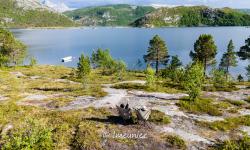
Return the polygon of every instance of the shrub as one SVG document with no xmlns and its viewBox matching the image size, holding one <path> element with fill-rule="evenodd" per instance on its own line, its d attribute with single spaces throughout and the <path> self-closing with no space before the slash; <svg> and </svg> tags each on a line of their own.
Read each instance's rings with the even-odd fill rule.
<svg viewBox="0 0 250 150">
<path fill-rule="evenodd" d="M 155 72 L 149 65 L 146 70 L 146 85 L 149 87 L 151 87 L 155 85 L 155 79 L 156 81 Z"/>
<path fill-rule="evenodd" d="M 227 140 L 221 143 L 216 144 L 214 147 L 215 150 L 248 150 L 250 146 L 250 138 L 249 136 L 245 134 L 242 138 L 238 139 Z"/>
<path fill-rule="evenodd" d="M 73 142 L 73 145 L 75 149 L 79 149 L 92 150 L 98 150 L 102 149 L 101 145 L 101 138 L 98 134 L 97 130 L 96 125 L 90 122 L 81 122 L 79 126 L 78 127 L 75 138 Z"/>
<path fill-rule="evenodd" d="M 2 148 L 2 149 L 6 150 L 10 149 L 14 150 L 27 149 L 40 149 L 49 150 L 53 149 L 53 145 L 54 145 L 52 138 L 52 131 L 51 129 L 46 127 L 41 121 L 35 120 L 29 119 L 31 120 L 26 120 L 25 124 L 23 125 L 22 125 L 13 131 L 12 130 L 10 135 L 8 135 L 4 136 L 4 140 L 5 142 Z"/>
<path fill-rule="evenodd" d="M 166 144 L 168 144 L 173 148 L 184 150 L 187 148 L 185 141 L 178 136 L 176 135 L 167 135 L 162 138 L 168 143 Z"/>
<path fill-rule="evenodd" d="M 200 95 L 204 79 L 204 72 L 203 68 L 199 63 L 195 63 L 188 67 L 187 68 L 185 72 L 184 79 L 182 82 L 182 85 L 185 90 L 186 90 L 189 95 L 189 99 L 192 101 L 196 100 L 199 95 Z"/>
<path fill-rule="evenodd" d="M 171 122 L 169 117 L 165 115 L 166 114 L 157 110 L 152 110 L 151 114 L 149 118 L 149 121 L 152 122 L 153 122 L 157 124 L 169 124 Z"/>
<path fill-rule="evenodd" d="M 178 104 L 180 108 L 187 111 L 191 113 L 197 113 L 204 114 L 202 113 L 208 114 L 214 116 L 218 116 L 222 115 L 222 114 L 218 108 L 215 104 L 212 104 L 212 100 L 208 99 L 198 99 L 195 101 L 191 101 L 181 100 Z"/>
<path fill-rule="evenodd" d="M 29 66 L 32 67 L 36 65 L 37 65 L 37 59 L 36 61 L 35 57 L 31 57 L 30 60 L 30 62 Z"/>
</svg>

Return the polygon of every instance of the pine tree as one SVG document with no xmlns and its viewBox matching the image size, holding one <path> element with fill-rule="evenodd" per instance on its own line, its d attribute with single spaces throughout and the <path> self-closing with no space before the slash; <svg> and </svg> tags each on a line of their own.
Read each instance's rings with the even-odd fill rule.
<svg viewBox="0 0 250 150">
<path fill-rule="evenodd" d="M 87 81 L 88 75 L 89 75 L 91 71 L 90 60 L 88 56 L 85 57 L 84 54 L 82 54 L 77 65 L 77 77 L 82 80 L 84 86 L 85 86 Z"/>
<path fill-rule="evenodd" d="M 243 60 L 250 60 L 250 36 L 249 38 L 245 40 L 245 45 L 241 47 L 239 52 L 237 52 L 238 56 Z"/>
<path fill-rule="evenodd" d="M 229 67 L 235 67 L 237 66 L 236 53 L 234 50 L 235 46 L 234 48 L 233 42 L 231 39 L 230 41 L 227 48 L 227 52 L 224 53 L 221 60 L 220 64 L 220 68 L 224 70 L 225 70 L 227 78 L 228 78 L 229 71 Z"/>
<path fill-rule="evenodd" d="M 237 78 L 238 81 L 240 82 L 244 81 L 244 79 L 240 73 Z"/>
<path fill-rule="evenodd" d="M 182 83 L 183 88 L 186 90 L 189 95 L 189 99 L 192 101 L 198 100 L 197 99 L 200 95 L 202 88 L 204 80 L 204 72 L 203 67 L 202 65 L 198 63 L 195 63 L 190 66 L 189 65 L 185 71 L 184 77 Z"/>
<path fill-rule="evenodd" d="M 176 56 L 172 56 L 171 63 L 170 61 L 169 69 L 174 70 L 180 67 L 181 65 L 182 67 L 182 63 L 177 55 Z"/>
<path fill-rule="evenodd" d="M 156 72 L 157 76 L 158 74 L 160 65 L 162 64 L 166 64 L 168 60 L 168 50 L 165 43 L 160 37 L 161 36 L 155 35 L 151 41 L 150 39 L 149 45 L 150 45 L 147 52 L 147 55 L 144 55 L 144 60 L 149 64 L 153 63 L 155 64 Z"/>
<path fill-rule="evenodd" d="M 194 53 L 192 50 L 190 53 L 190 57 L 194 60 L 192 61 L 198 62 L 196 61 L 203 63 L 204 70 L 204 74 L 206 74 L 207 66 L 213 64 L 215 61 L 215 57 L 217 53 L 217 46 L 216 46 L 214 41 L 212 35 L 204 34 L 202 34 L 195 43 L 194 46 Z"/>
<path fill-rule="evenodd" d="M 247 72 L 247 74 L 246 74 L 248 78 L 248 81 L 250 81 L 250 66 L 249 64 L 246 68 Z"/>
</svg>

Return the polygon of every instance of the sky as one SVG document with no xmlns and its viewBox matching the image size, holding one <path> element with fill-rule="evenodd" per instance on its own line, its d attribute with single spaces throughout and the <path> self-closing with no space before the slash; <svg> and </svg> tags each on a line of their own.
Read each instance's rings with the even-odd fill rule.
<svg viewBox="0 0 250 150">
<path fill-rule="evenodd" d="M 123 4 L 142 5 L 150 5 L 154 4 L 156 5 L 171 6 L 188 5 L 186 6 L 199 5 L 204 5 L 212 7 L 220 8 L 221 7 L 243 8 L 249 8 L 250 10 L 250 0 L 49 0 L 55 3 L 60 3 L 62 2 L 72 8 L 78 8 L 83 7 L 100 5 L 115 4 Z"/>
</svg>

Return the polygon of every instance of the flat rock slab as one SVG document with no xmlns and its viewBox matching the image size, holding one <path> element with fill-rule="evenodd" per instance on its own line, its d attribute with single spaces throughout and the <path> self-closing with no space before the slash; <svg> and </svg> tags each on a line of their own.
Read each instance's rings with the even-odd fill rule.
<svg viewBox="0 0 250 150">
<path fill-rule="evenodd" d="M 171 94 L 163 93 L 153 92 L 151 93 L 142 91 L 138 91 L 132 90 L 134 91 L 130 91 L 127 93 L 138 96 L 139 97 L 154 97 L 159 99 L 172 100 L 177 100 L 182 98 L 188 96 L 188 94 L 181 93 Z"/>
<path fill-rule="evenodd" d="M 188 117 L 191 119 L 199 121 L 213 122 L 216 121 L 222 121 L 225 119 L 222 117 L 214 116 L 206 115 L 202 115 L 188 114 Z"/>
<path fill-rule="evenodd" d="M 244 126 L 240 127 L 240 130 L 244 132 L 249 136 L 250 136 L 250 127 L 248 126 Z"/>
<path fill-rule="evenodd" d="M 77 97 L 76 100 L 73 101 L 69 103 L 70 104 L 64 107 L 58 109 L 64 111 L 70 110 L 73 110 L 86 108 L 90 106 L 90 104 L 92 104 L 95 100 L 96 102 L 96 98 L 92 97 L 84 96 L 79 96 L 81 97 Z"/>
<path fill-rule="evenodd" d="M 192 133 L 190 133 L 181 129 L 176 129 L 169 127 L 163 127 L 163 132 L 169 133 L 173 133 L 183 138 L 185 141 L 190 142 L 202 142 L 204 144 L 209 144 L 209 145 L 213 143 L 207 139 L 204 138 L 196 134 Z"/>
<path fill-rule="evenodd" d="M 243 100 L 247 99 L 250 95 L 250 89 L 242 89 L 238 91 L 228 92 L 205 92 L 205 95 L 208 96 L 213 96 L 217 97 L 221 99 L 239 100 Z"/>
<path fill-rule="evenodd" d="M 25 101 L 30 101 L 31 100 L 36 101 L 40 101 L 48 99 L 49 97 L 45 95 L 30 95 L 26 97 L 22 100 Z"/>
<path fill-rule="evenodd" d="M 250 115 L 250 110 L 248 109 L 242 109 L 238 111 L 241 115 Z"/>
<path fill-rule="evenodd" d="M 0 94 L 0 101 L 4 101 L 9 99 L 8 98 L 4 96 L 1 96 Z"/>
<path fill-rule="evenodd" d="M 18 78 L 26 76 L 22 73 L 20 72 L 10 72 L 10 74 L 14 75 Z"/>
<path fill-rule="evenodd" d="M 175 105 L 168 105 L 166 106 L 156 106 L 152 107 L 152 109 L 161 111 L 162 112 L 169 116 L 173 117 L 177 116 L 178 117 L 187 117 L 185 118 L 189 117 L 182 111 L 178 109 L 180 108 Z"/>
</svg>

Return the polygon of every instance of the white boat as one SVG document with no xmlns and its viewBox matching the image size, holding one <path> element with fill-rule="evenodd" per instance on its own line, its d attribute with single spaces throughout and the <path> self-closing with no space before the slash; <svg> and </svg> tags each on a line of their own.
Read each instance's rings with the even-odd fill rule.
<svg viewBox="0 0 250 150">
<path fill-rule="evenodd" d="M 72 56 L 68 56 L 63 58 L 60 60 L 63 62 L 71 62 L 73 58 Z"/>
</svg>

